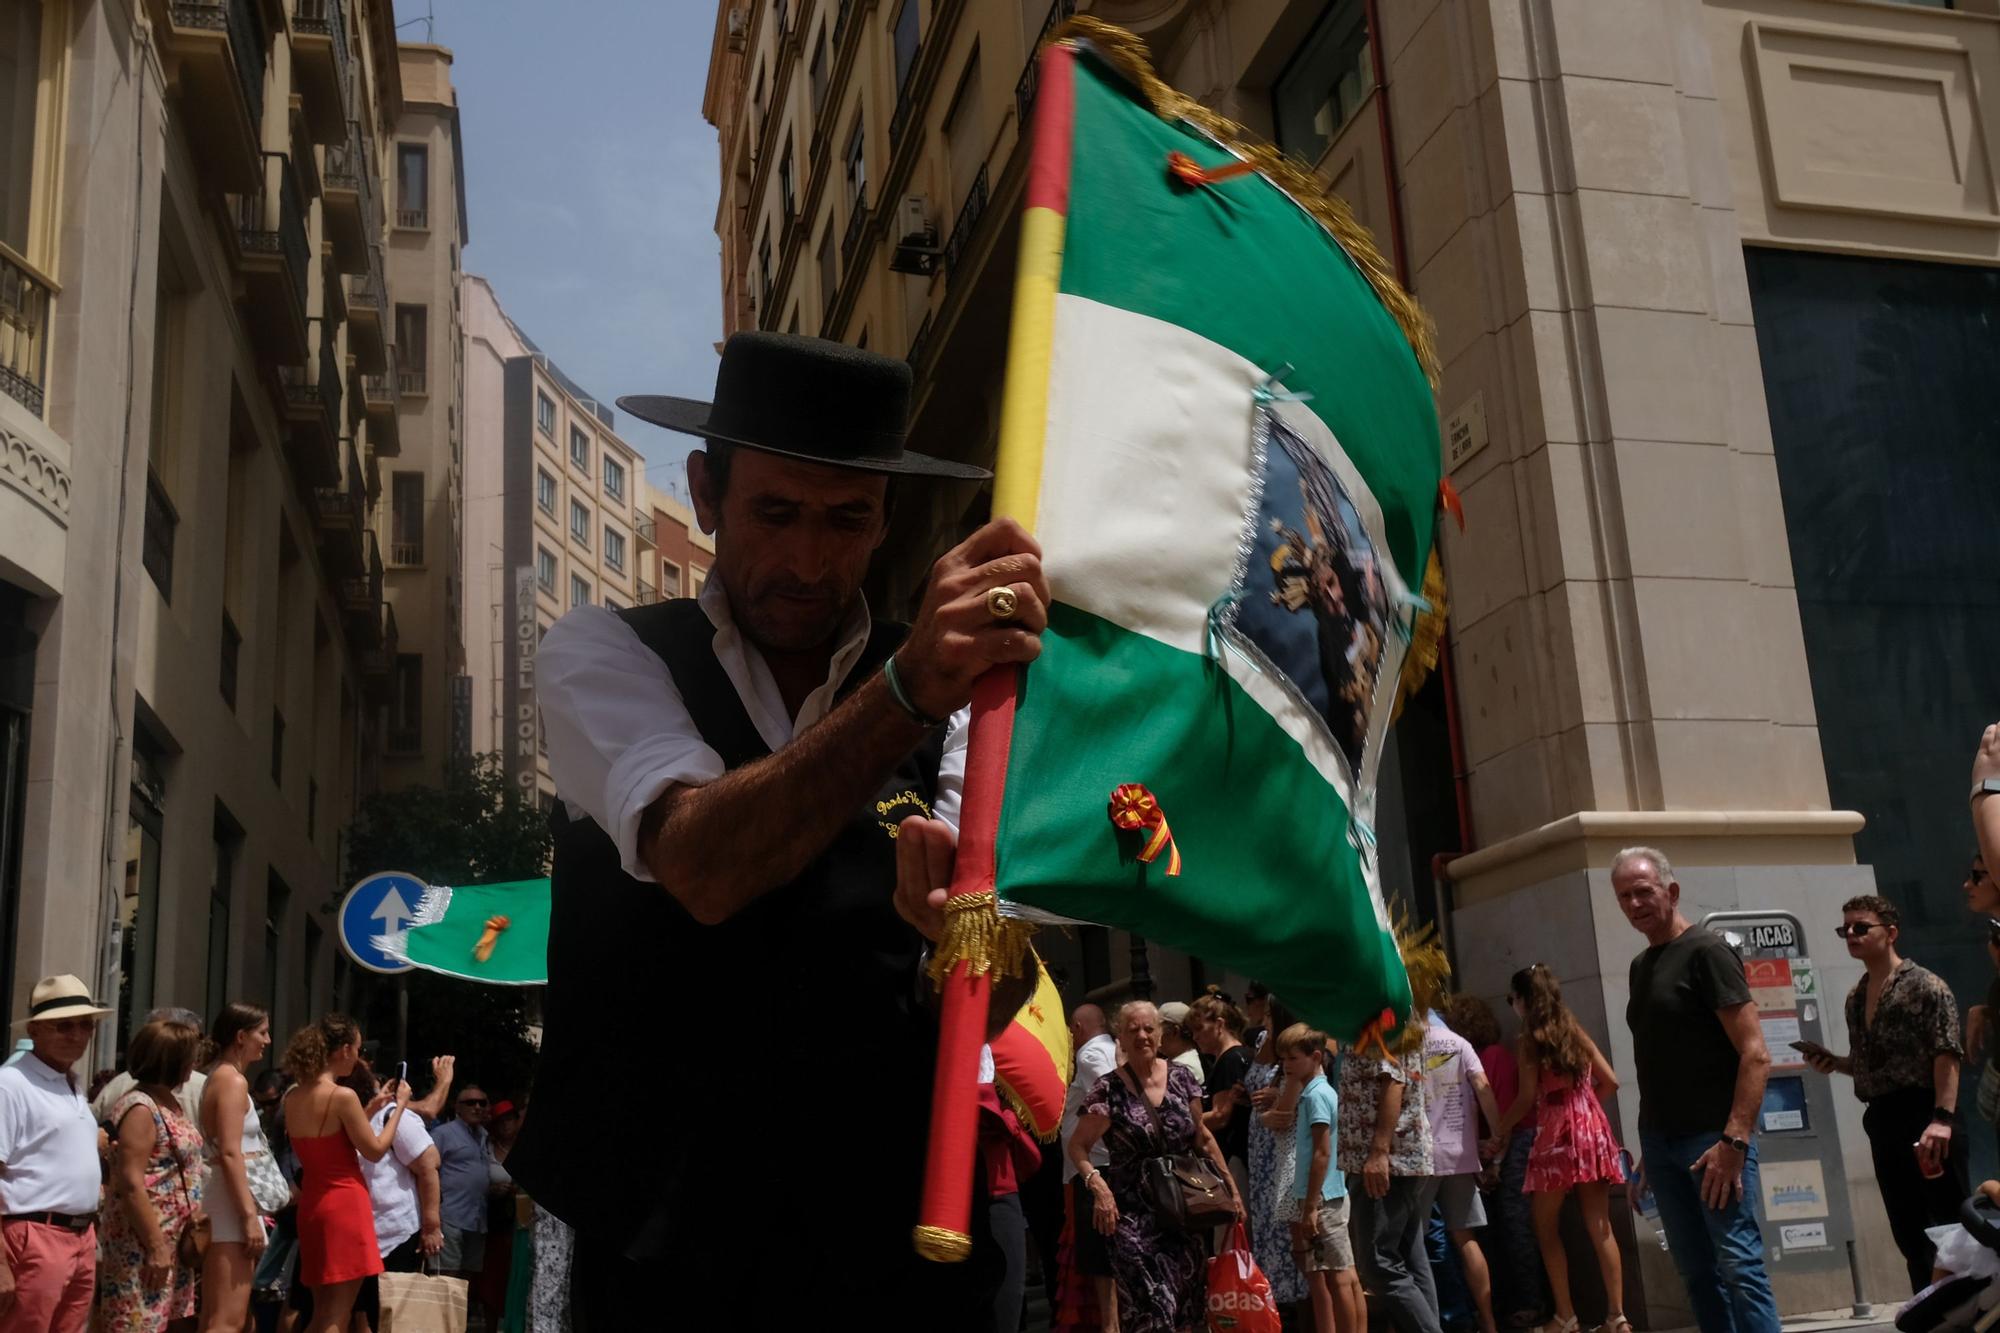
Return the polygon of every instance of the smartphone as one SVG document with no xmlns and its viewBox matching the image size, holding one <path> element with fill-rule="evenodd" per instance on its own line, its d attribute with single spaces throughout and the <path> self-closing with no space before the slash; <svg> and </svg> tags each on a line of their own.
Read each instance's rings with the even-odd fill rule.
<svg viewBox="0 0 2000 1333">
<path fill-rule="evenodd" d="M 1825 1048 L 1814 1042 L 1802 1040 L 1788 1043 L 1792 1048 L 1810 1058 L 1821 1056 L 1828 1054 Z"/>
<path fill-rule="evenodd" d="M 399 1086 L 407 1082 L 407 1060 L 399 1062 L 397 1077 Z"/>
</svg>

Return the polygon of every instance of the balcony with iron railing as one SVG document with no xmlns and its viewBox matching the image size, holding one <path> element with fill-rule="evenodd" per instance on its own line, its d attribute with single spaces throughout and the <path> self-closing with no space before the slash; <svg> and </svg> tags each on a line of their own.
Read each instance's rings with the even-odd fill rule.
<svg viewBox="0 0 2000 1333">
<path fill-rule="evenodd" d="M 43 411 L 51 305 L 57 286 L 5 245 L 0 243 L 0 388 L 39 417 Z"/>
<path fill-rule="evenodd" d="M 378 454 L 386 458 L 400 455 L 399 412 L 401 404 L 401 377 L 396 349 L 392 341 L 386 348 L 386 369 L 380 374 L 365 374 L 362 381 L 364 409 L 368 417 L 370 438 Z"/>
<path fill-rule="evenodd" d="M 933 318 L 927 310 L 911 342 L 906 360 L 913 372 L 919 370 L 928 347 Z"/>
<path fill-rule="evenodd" d="M 294 466 L 311 485 L 334 485 L 340 478 L 339 436 L 341 421 L 342 382 L 331 323 L 317 317 L 311 321 L 317 332 L 319 351 L 314 367 L 282 366 L 277 368 L 288 426 L 288 448 Z"/>
<path fill-rule="evenodd" d="M 965 199 L 942 253 L 941 266 L 947 282 L 979 225 L 989 200 L 988 169 L 982 164 Z"/>
<path fill-rule="evenodd" d="M 371 157 L 365 132 L 358 123 L 349 122 L 345 139 L 325 147 L 322 168 L 323 212 L 326 230 L 342 272 L 359 276 L 367 271 L 369 246 L 380 230 L 371 223 L 374 208 Z"/>
<path fill-rule="evenodd" d="M 843 235 L 842 248 L 843 273 L 851 273 L 857 245 L 868 219 L 868 208 L 865 185 L 851 203 L 848 222 Z"/>
<path fill-rule="evenodd" d="M 296 175 L 286 154 L 266 151 L 264 188 L 235 197 L 237 260 L 245 275 L 249 298 L 248 305 L 263 337 L 262 344 L 277 364 L 299 364 L 305 360 L 307 276 L 310 255 L 305 222 L 305 209 Z"/>
<path fill-rule="evenodd" d="M 427 368 L 420 366 L 403 366 L 398 371 L 398 391 L 403 397 L 418 396 L 428 395 L 427 378 Z"/>
<path fill-rule="evenodd" d="M 366 374 L 378 375 L 390 372 L 389 351 L 388 306 L 383 255 L 380 244 L 368 245 L 365 271 L 346 275 L 345 284 L 349 323 L 349 350 L 359 370 Z"/>
<path fill-rule="evenodd" d="M 895 105 L 889 125 L 889 139 L 892 153 L 902 138 L 914 109 L 914 87 L 918 72 L 922 66 L 923 52 L 921 45 L 912 54 L 909 65 L 898 88 Z"/>
<path fill-rule="evenodd" d="M 1061 23 L 1074 15 L 1077 7 L 1076 0 L 1055 0 L 1039 31 L 1027 62 L 1017 83 L 1016 94 L 1017 121 L 1024 136 L 1030 123 L 1030 115 L 1038 93 L 1039 55 L 1041 46 Z"/>
<path fill-rule="evenodd" d="M 222 189 L 231 193 L 253 189 L 258 179 L 269 37 L 257 0 L 148 0 L 148 6 L 163 54 L 174 62 L 191 143 L 198 167 L 207 172 Z"/>
<path fill-rule="evenodd" d="M 340 0 L 289 0 L 288 9 L 295 81 L 300 85 L 307 123 L 318 143 L 338 143 L 344 136 L 351 112 L 347 101 L 351 81 L 345 12 Z"/>
<path fill-rule="evenodd" d="M 380 609 L 383 599 L 384 569 L 376 536 L 372 529 L 363 528 L 361 572 L 340 581 L 340 606 L 348 616 L 350 628 L 361 631 L 357 636 L 364 643 L 379 635 L 381 628 Z"/>
<path fill-rule="evenodd" d="M 648 579 L 641 575 L 636 579 L 636 603 L 641 606 L 650 605 L 662 600 L 658 588 Z"/>
<path fill-rule="evenodd" d="M 657 549 L 657 527 L 655 518 L 649 514 L 641 514 L 634 517 L 633 528 L 638 544 L 643 547 Z"/>
<path fill-rule="evenodd" d="M 321 543 L 322 558 L 329 572 L 337 577 L 355 577 L 365 573 L 362 535 L 365 529 L 367 494 L 359 457 L 350 438 L 345 444 L 342 453 L 345 474 L 340 484 L 315 487 L 315 515 Z"/>
</svg>

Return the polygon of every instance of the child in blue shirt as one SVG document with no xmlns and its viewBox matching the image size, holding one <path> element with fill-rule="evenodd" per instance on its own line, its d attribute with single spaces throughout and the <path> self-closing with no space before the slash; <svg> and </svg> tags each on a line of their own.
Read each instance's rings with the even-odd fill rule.
<svg viewBox="0 0 2000 1333">
<path fill-rule="evenodd" d="M 1298 1213 L 1292 1225 L 1294 1257 L 1309 1286 L 1316 1333 L 1364 1333 L 1367 1316 L 1348 1230 L 1348 1203 L 1343 1173 L 1333 1164 L 1338 1097 L 1322 1070 L 1328 1036 L 1301 1023 L 1287 1028 L 1278 1038 L 1277 1049 L 1287 1079 L 1303 1087 L 1296 1108 L 1296 1164 L 1293 1184 Z"/>
</svg>

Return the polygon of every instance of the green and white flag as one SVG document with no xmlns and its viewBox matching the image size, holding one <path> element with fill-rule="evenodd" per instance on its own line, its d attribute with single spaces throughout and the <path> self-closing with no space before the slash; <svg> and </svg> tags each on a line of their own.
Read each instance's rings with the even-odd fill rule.
<svg viewBox="0 0 2000 1333">
<path fill-rule="evenodd" d="M 1042 656 L 1001 690 L 982 690 L 971 742 L 961 856 L 987 857 L 1002 915 L 1120 926 L 1259 978 L 1309 1020 L 1346 1039 L 1409 1007 L 1409 987 L 1379 888 L 1374 841 L 1375 777 L 1411 644 L 1436 633 L 1423 592 L 1441 479 L 1426 325 L 1350 213 L 1311 175 L 1158 82 L 1129 33 L 1079 19 L 1042 56 L 996 482 L 995 513 L 1016 516 L 1040 539 L 1054 599 Z"/>
</svg>

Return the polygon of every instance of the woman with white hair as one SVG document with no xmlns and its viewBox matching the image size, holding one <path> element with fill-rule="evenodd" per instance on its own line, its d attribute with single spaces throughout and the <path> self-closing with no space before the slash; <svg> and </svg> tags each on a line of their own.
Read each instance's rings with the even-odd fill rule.
<svg viewBox="0 0 2000 1333">
<path fill-rule="evenodd" d="M 1205 1159 L 1227 1185 L 1239 1216 L 1243 1206 L 1216 1140 L 1203 1122 L 1202 1087 L 1190 1072 L 1160 1055 L 1161 1018 L 1152 1002 L 1134 1001 L 1121 1008 L 1114 1029 L 1125 1063 L 1098 1081 L 1085 1100 L 1067 1151 L 1093 1200 L 1092 1225 L 1109 1240 L 1116 1297 L 1102 1327 L 1110 1333 L 1188 1333 L 1206 1326 L 1205 1237 L 1176 1229 L 1152 1209 L 1141 1186 L 1141 1166 L 1148 1157 L 1189 1152 Z M 1090 1163 L 1090 1152 L 1101 1140 L 1109 1152 L 1109 1164 L 1101 1171 Z"/>
</svg>

